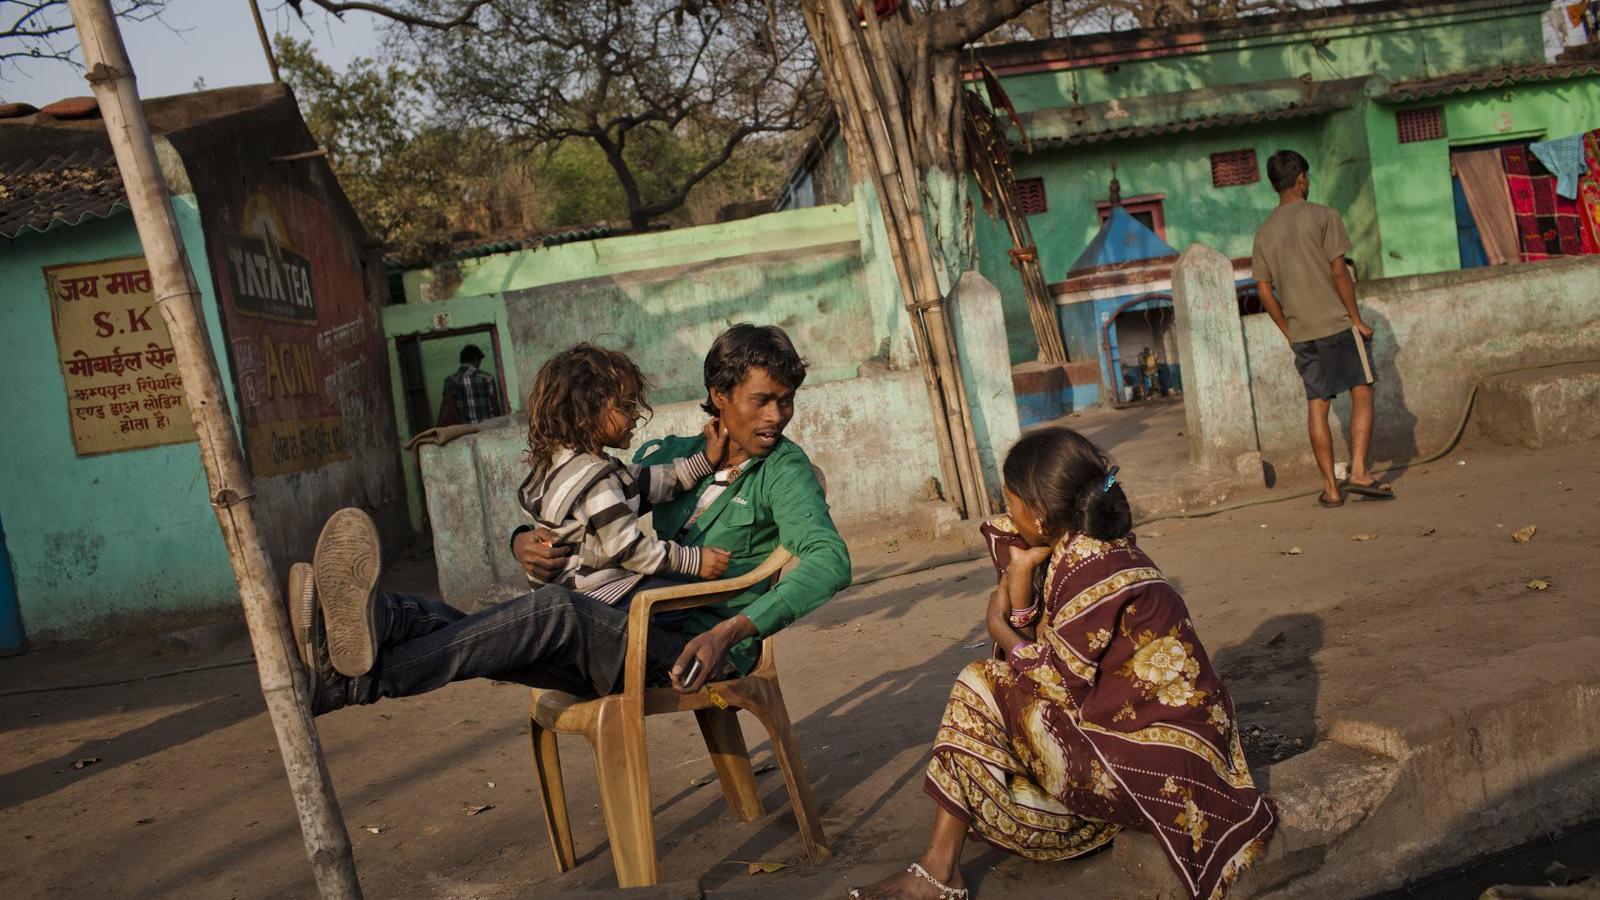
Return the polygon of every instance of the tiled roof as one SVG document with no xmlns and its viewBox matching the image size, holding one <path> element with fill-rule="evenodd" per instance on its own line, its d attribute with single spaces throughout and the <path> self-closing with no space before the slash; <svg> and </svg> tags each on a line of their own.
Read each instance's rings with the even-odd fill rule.
<svg viewBox="0 0 1600 900">
<path fill-rule="evenodd" d="M 1600 75 L 1600 61 L 1579 62 L 1517 67 L 1507 67 L 1394 83 L 1381 101 L 1389 103 L 1399 103 L 1526 82 L 1553 81 Z"/>
<path fill-rule="evenodd" d="M 0 236 L 12 239 L 27 231 L 45 232 L 55 227 L 76 225 L 91 217 L 105 218 L 127 208 L 122 181 L 114 160 L 107 151 L 97 150 L 20 164 L 0 171 Z"/>
<path fill-rule="evenodd" d="M 1033 143 L 1037 147 L 1058 147 L 1219 128 L 1321 115 L 1348 107 L 1347 103 L 1327 103 L 1247 113 L 1223 114 L 1097 131 L 1089 131 L 1073 135 L 1035 139 Z"/>
<path fill-rule="evenodd" d="M 1034 145 L 1047 148 L 1069 146 L 1251 124 L 1320 115 L 1353 106 L 1361 95 L 1366 78 L 1325 81 L 1293 79 L 1218 86 L 1189 91 L 1142 95 L 1077 106 L 1057 107 L 1022 113 L 1022 125 Z M 1008 135 L 1014 146 L 1020 142 L 1014 127 Z"/>
</svg>

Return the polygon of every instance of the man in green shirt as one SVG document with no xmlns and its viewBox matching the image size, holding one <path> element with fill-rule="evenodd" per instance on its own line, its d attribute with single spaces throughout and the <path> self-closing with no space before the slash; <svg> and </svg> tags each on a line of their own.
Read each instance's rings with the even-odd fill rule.
<svg viewBox="0 0 1600 900">
<path fill-rule="evenodd" d="M 730 552 L 728 578 L 754 569 L 781 544 L 799 561 L 770 591 L 765 584 L 724 603 L 650 626 L 647 681 L 689 693 L 728 671 L 748 672 L 757 660 L 761 640 L 821 605 L 850 582 L 849 554 L 832 521 L 817 474 L 802 449 L 782 434 L 794 415 L 795 393 L 805 378 L 805 365 L 782 329 L 739 324 L 719 335 L 705 359 L 706 408 L 729 435 L 728 452 L 719 470 L 673 501 L 653 508 L 656 534 L 688 545 L 720 547 Z M 377 538 L 369 520 L 357 510 L 343 510 L 331 519 L 319 541 L 314 571 L 291 572 L 291 610 L 297 644 L 313 680 L 313 712 L 425 692 L 459 679 L 486 677 L 589 695 L 613 693 L 621 683 L 628 624 L 626 611 L 554 583 L 469 616 L 437 600 L 377 592 Z M 529 572 L 545 582 L 560 572 L 571 548 L 555 545 L 549 532 L 525 526 L 512 534 L 511 551 Z M 639 450 L 638 462 L 653 465 L 702 451 L 705 436 L 664 438 Z"/>
</svg>

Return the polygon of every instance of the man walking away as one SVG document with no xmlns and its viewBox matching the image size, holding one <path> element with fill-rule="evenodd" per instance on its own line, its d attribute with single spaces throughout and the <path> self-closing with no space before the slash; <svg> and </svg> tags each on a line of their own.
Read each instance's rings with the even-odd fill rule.
<svg viewBox="0 0 1600 900">
<path fill-rule="evenodd" d="M 498 385 L 494 376 L 481 370 L 479 366 L 485 357 L 483 351 L 473 343 L 462 348 L 459 358 L 460 366 L 457 371 L 445 379 L 441 406 L 436 425 L 473 424 L 500 415 L 505 411 L 501 406 Z"/>
<path fill-rule="evenodd" d="M 1264 307 L 1291 344 L 1308 399 L 1308 425 L 1313 451 L 1324 482 L 1318 506 L 1335 507 L 1345 503 L 1345 490 L 1370 499 L 1393 499 L 1392 487 L 1370 475 L 1367 460 L 1373 426 L 1373 385 L 1375 378 L 1370 351 L 1373 329 L 1362 320 L 1355 298 L 1354 285 L 1345 258 L 1352 247 L 1346 230 L 1336 210 L 1306 201 L 1309 191 L 1309 162 L 1298 152 L 1283 150 L 1268 158 L 1268 179 L 1279 195 L 1279 204 L 1258 230 L 1254 238 L 1253 267 Z M 1332 440 L 1328 417 L 1331 400 L 1348 390 L 1352 397 L 1350 478 L 1342 484 L 1335 480 Z"/>
</svg>

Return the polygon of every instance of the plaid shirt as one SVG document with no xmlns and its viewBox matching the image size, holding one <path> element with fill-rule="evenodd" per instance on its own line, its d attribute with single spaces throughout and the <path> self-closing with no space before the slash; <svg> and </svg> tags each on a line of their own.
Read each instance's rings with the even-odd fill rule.
<svg viewBox="0 0 1600 900">
<path fill-rule="evenodd" d="M 501 408 L 497 384 L 494 378 L 474 366 L 462 364 L 457 372 L 445 379 L 444 391 L 447 398 L 452 398 L 461 423 L 475 423 L 499 415 Z"/>
</svg>

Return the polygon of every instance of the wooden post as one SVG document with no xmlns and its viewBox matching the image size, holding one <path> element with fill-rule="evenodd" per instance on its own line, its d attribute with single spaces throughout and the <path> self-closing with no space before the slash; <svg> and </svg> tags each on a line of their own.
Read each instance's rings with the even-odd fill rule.
<svg viewBox="0 0 1600 900">
<path fill-rule="evenodd" d="M 327 900 L 356 900 L 361 897 L 349 840 L 323 759 L 309 709 L 306 684 L 294 650 L 281 589 L 259 534 L 253 510 L 253 490 L 199 308 L 200 298 L 183 249 L 182 240 L 121 36 L 107 0 L 68 0 L 90 81 L 119 167 L 160 310 L 169 331 L 208 482 L 209 493 L 240 592 L 266 706 L 274 728 L 318 889 Z"/>
</svg>

